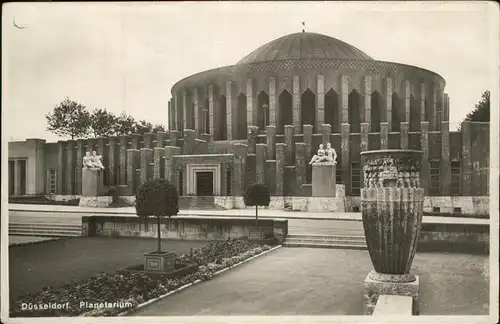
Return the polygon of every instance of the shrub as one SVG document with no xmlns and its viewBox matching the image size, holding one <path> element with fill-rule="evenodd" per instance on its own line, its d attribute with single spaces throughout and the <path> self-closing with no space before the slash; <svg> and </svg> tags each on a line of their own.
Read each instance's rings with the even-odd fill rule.
<svg viewBox="0 0 500 324">
<path fill-rule="evenodd" d="M 258 206 L 269 206 L 270 202 L 270 196 L 268 188 L 264 185 L 259 183 L 254 183 L 248 187 L 245 193 L 244 198 L 244 202 L 246 206 L 256 206 L 256 225 L 258 228 Z"/>
<path fill-rule="evenodd" d="M 164 179 L 154 179 L 145 182 L 137 190 L 135 206 L 136 210 L 136 214 L 140 217 L 146 218 L 150 216 L 156 216 L 157 220 L 157 241 L 158 239 L 157 251 L 161 253 L 161 243 L 160 220 L 161 217 L 168 217 L 170 223 L 170 217 L 178 214 L 179 210 L 179 196 L 176 187 Z"/>
</svg>

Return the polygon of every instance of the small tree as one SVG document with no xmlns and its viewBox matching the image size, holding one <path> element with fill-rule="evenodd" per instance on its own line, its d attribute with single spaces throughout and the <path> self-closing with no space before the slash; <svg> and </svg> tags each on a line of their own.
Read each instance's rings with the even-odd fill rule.
<svg viewBox="0 0 500 324">
<path fill-rule="evenodd" d="M 246 206 L 256 206 L 256 225 L 258 228 L 258 207 L 263 206 L 267 207 L 270 203 L 270 195 L 268 189 L 265 185 L 258 183 L 254 183 L 248 187 L 245 193 L 244 198 L 244 202 Z"/>
<path fill-rule="evenodd" d="M 138 120 L 140 121 L 136 122 L 134 127 L 135 127 L 134 133 L 139 134 L 151 133 L 152 132 L 154 127 L 152 123 L 145 120 Z"/>
<path fill-rule="evenodd" d="M 78 103 L 67 98 L 65 98 L 59 105 L 54 108 L 53 112 L 46 115 L 47 129 L 57 135 L 65 137 L 69 136 L 72 140 L 78 137 L 84 137 L 88 135 L 90 123 L 90 113 L 87 111 L 85 106 Z"/>
<path fill-rule="evenodd" d="M 160 220 L 161 217 L 169 217 L 169 227 L 171 216 L 177 215 L 179 211 L 179 196 L 176 187 L 164 179 L 154 179 L 144 182 L 138 189 L 135 202 L 136 214 L 140 217 L 156 216 L 157 220 L 157 252 L 161 252 L 161 243 Z"/>
</svg>

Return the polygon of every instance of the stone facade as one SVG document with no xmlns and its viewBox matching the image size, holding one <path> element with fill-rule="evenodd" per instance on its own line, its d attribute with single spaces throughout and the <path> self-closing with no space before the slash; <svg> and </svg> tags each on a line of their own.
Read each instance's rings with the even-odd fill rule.
<svg viewBox="0 0 500 324">
<path fill-rule="evenodd" d="M 51 143 L 36 139 L 9 143 L 9 195 L 24 195 L 77 196 L 81 194 L 81 154 L 93 149 L 103 156 L 105 185 L 115 189 L 119 196 L 134 196 L 138 186 L 147 179 L 161 177 L 170 180 L 185 192 L 187 186 L 186 167 L 195 160 L 200 164 L 220 164 L 220 194 L 221 200 L 237 201 L 249 184 L 258 181 L 270 186 L 272 195 L 289 207 L 300 204 L 291 201 L 311 196 L 312 169 L 307 164 L 318 144 L 330 142 L 337 153 L 336 183 L 344 186 L 343 203 L 348 211 L 353 206 L 358 206 L 362 181 L 360 153 L 367 150 L 390 149 L 414 149 L 423 151 L 420 183 L 427 196 L 425 210 L 439 207 L 446 211 L 471 205 L 473 199 L 487 199 L 489 170 L 489 123 L 464 122 L 461 131 L 450 131 L 448 97 L 444 92 L 445 80 L 434 72 L 408 65 L 376 61 L 347 45 L 333 41 L 328 57 L 316 58 L 305 48 L 298 52 L 304 57 L 293 57 L 295 52 L 285 53 L 279 59 L 255 61 L 260 56 L 250 55 L 238 64 L 199 73 L 181 80 L 173 86 L 168 108 L 168 133 L 138 134 L 92 140 L 62 141 Z M 311 42 L 301 42 L 316 47 L 316 33 L 285 36 L 309 38 Z M 356 57 L 333 57 L 339 53 L 347 51 Z M 231 155 L 230 162 L 225 158 L 214 162 L 214 156 Z M 343 51 L 335 52 L 335 46 L 343 47 Z M 230 202 L 222 205 L 242 205 Z"/>
</svg>

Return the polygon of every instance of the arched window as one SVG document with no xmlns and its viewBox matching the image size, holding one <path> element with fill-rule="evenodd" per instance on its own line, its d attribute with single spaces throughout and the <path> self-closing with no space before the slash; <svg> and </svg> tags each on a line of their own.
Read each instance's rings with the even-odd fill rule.
<svg viewBox="0 0 500 324">
<path fill-rule="evenodd" d="M 218 122 L 217 139 L 220 140 L 226 140 L 227 138 L 227 127 L 226 96 L 222 95 L 219 100 L 218 111 L 216 115 Z"/>
<path fill-rule="evenodd" d="M 375 91 L 371 94 L 371 132 L 380 132 L 380 128 L 382 105 L 382 97 L 379 92 Z"/>
<path fill-rule="evenodd" d="M 351 133 L 360 133 L 361 115 L 361 111 L 360 107 L 361 103 L 361 96 L 357 90 L 352 90 L 348 97 L 348 117 L 350 128 Z"/>
<path fill-rule="evenodd" d="M 269 97 L 265 92 L 261 91 L 258 96 L 257 105 L 258 103 L 257 110 L 258 114 L 257 115 L 257 125 L 259 129 L 259 130 L 264 131 L 266 126 L 269 125 Z"/>
<path fill-rule="evenodd" d="M 279 96 L 279 114 L 278 133 L 283 134 L 284 132 L 285 125 L 293 125 L 292 99 L 292 95 L 285 89 Z"/>
<path fill-rule="evenodd" d="M 338 103 L 339 97 L 337 93 L 331 88 L 325 95 L 325 123 L 331 125 L 332 133 L 340 133 L 340 115 L 338 107 Z"/>
<path fill-rule="evenodd" d="M 400 98 L 397 93 L 393 93 L 392 98 L 392 122 L 391 120 L 392 126 L 392 131 L 395 132 L 399 132 L 400 130 L 401 114 L 402 106 L 402 102 Z"/>
<path fill-rule="evenodd" d="M 306 91 L 302 94 L 301 99 L 301 117 L 302 125 L 313 125 L 313 134 L 316 127 L 316 114 L 315 99 L 316 101 L 315 95 L 310 89 L 306 89 Z"/>
<path fill-rule="evenodd" d="M 237 122 L 237 130 L 236 139 L 246 139 L 247 137 L 247 105 L 246 96 L 242 93 L 240 93 L 237 98 L 237 108 L 236 112 Z"/>
</svg>

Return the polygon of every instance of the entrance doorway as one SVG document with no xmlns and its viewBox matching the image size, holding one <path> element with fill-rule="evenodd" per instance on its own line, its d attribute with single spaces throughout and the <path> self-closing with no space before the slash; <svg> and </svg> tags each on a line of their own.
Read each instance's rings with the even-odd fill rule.
<svg viewBox="0 0 500 324">
<path fill-rule="evenodd" d="M 211 171 L 207 171 L 209 172 L 204 171 L 206 172 L 196 172 L 196 195 L 199 196 L 213 196 L 214 194 L 214 185 L 213 187 L 214 173 Z"/>
</svg>

